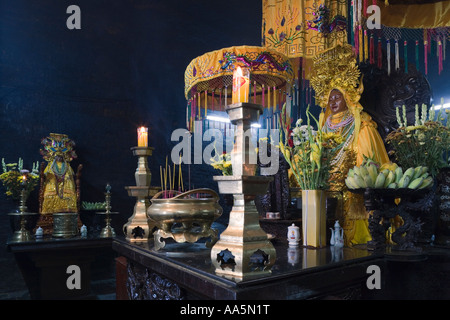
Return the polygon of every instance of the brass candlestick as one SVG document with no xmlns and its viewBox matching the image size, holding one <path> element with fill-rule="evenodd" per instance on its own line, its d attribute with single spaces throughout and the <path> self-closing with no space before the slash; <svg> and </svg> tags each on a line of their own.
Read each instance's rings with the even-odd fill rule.
<svg viewBox="0 0 450 320">
<path fill-rule="evenodd" d="M 262 106 L 249 103 L 238 103 L 227 106 L 227 112 L 232 123 L 236 125 L 235 142 L 233 150 L 231 154 L 233 174 L 232 176 L 215 176 L 214 180 L 218 182 L 219 192 L 223 194 L 233 194 L 234 202 L 230 215 L 228 228 L 220 234 L 220 240 L 212 247 L 211 254 L 212 263 L 216 268 L 216 273 L 239 279 L 251 276 L 270 273 L 276 258 L 276 252 L 266 233 L 259 225 L 259 215 L 254 202 L 255 196 L 265 194 L 273 177 L 261 176 L 255 176 L 256 168 L 256 153 L 251 141 L 250 127 L 252 122 L 256 122 L 262 112 Z M 252 164 L 252 154 L 254 162 Z"/>
<path fill-rule="evenodd" d="M 37 215 L 37 213 L 28 212 L 28 207 L 27 209 L 26 203 L 28 195 L 25 189 L 26 182 L 24 181 L 22 184 L 22 188 L 21 192 L 20 201 L 19 212 L 10 213 L 7 215 L 16 216 L 20 216 L 20 229 L 14 232 L 11 241 L 14 242 L 20 242 L 33 240 L 31 234 L 26 228 L 27 220 L 27 216 Z"/>
<path fill-rule="evenodd" d="M 111 212 L 111 186 L 107 183 L 105 195 L 106 211 L 104 212 L 96 212 L 99 214 L 104 214 L 105 216 L 105 223 L 106 223 L 105 227 L 101 230 L 100 235 L 101 238 L 115 237 L 116 234 L 114 229 L 111 225 L 111 216 L 112 214 L 116 214 L 119 212 Z"/>
<path fill-rule="evenodd" d="M 128 241 L 135 242 L 148 241 L 148 240 L 152 233 L 152 229 L 156 226 L 154 223 L 148 221 L 147 214 L 147 210 L 150 205 L 149 197 L 153 196 L 158 192 L 159 188 L 150 186 L 151 182 L 151 173 L 148 167 L 148 157 L 152 155 L 153 147 L 133 147 L 131 148 L 133 155 L 138 157 L 138 162 L 135 176 L 136 186 L 129 186 L 124 188 L 128 191 L 128 195 L 137 198 L 133 213 L 126 224 L 123 227 L 123 231 Z"/>
</svg>

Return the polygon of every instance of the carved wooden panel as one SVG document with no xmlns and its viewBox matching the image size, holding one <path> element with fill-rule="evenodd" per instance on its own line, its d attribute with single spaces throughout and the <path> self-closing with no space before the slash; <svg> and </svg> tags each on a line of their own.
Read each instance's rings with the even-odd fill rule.
<svg viewBox="0 0 450 320">
<path fill-rule="evenodd" d="M 167 279 L 138 264 L 132 262 L 128 262 L 127 269 L 127 279 L 126 284 L 128 295 L 130 300 L 182 300 L 186 297 L 184 291 L 176 284 Z"/>
<path fill-rule="evenodd" d="M 431 88 L 429 83 L 423 74 L 415 68 L 414 64 L 408 64 L 408 73 L 405 74 L 404 61 L 400 59 L 399 70 L 394 70 L 395 63 L 393 55 L 391 55 L 391 72 L 388 76 L 387 67 L 387 62 L 384 53 L 382 70 L 375 66 L 366 62 L 359 65 L 363 78 L 364 91 L 360 101 L 365 111 L 371 115 L 373 119 L 378 125 L 378 130 L 381 136 L 384 140 L 388 133 L 398 127 L 396 115 L 396 107 L 401 107 L 405 104 L 408 123 L 414 124 L 415 118 L 415 104 L 420 105 L 425 104 L 429 106 L 431 102 Z"/>
</svg>

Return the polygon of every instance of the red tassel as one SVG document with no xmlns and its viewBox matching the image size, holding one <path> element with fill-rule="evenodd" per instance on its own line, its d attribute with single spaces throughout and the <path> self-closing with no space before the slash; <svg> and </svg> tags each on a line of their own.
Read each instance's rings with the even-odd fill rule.
<svg viewBox="0 0 450 320">
<path fill-rule="evenodd" d="M 356 57 L 360 56 L 359 55 L 359 37 L 358 28 L 355 28 L 354 39 L 355 46 L 354 48 Z"/>
<path fill-rule="evenodd" d="M 264 108 L 265 104 L 265 95 L 264 91 L 265 87 L 264 89 L 264 84 L 262 84 L 262 90 L 261 88 L 262 92 L 262 105 Z"/>
<path fill-rule="evenodd" d="M 431 33 L 428 29 L 426 32 L 427 32 L 427 39 L 429 39 L 428 46 L 428 50 L 427 48 L 428 53 L 431 53 Z"/>
<path fill-rule="evenodd" d="M 367 10 L 368 4 L 368 0 L 364 0 L 363 7 L 363 13 L 366 18 L 367 16 Z"/>
<path fill-rule="evenodd" d="M 370 48 L 370 64 L 374 64 L 375 63 L 374 50 L 374 41 L 373 34 L 371 34 L 370 39 L 370 44 L 369 42 Z"/>
<path fill-rule="evenodd" d="M 377 55 L 378 61 L 376 62 L 378 62 L 377 66 L 380 70 L 382 67 L 382 50 L 381 39 L 378 39 L 378 46 L 377 50 L 378 49 Z"/>
</svg>

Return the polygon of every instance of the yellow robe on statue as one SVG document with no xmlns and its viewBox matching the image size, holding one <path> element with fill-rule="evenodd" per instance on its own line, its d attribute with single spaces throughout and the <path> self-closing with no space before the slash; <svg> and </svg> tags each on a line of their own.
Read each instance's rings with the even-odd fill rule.
<svg viewBox="0 0 450 320">
<path fill-rule="evenodd" d="M 344 180 L 349 169 L 355 165 L 360 166 L 364 160 L 364 156 L 369 157 L 381 165 L 390 161 L 383 141 L 377 130 L 377 125 L 367 113 L 363 111 L 361 113 L 361 124 L 356 144 L 351 144 L 352 152 L 347 152 L 348 158 L 343 162 L 342 166 L 346 169 L 340 168 L 345 174 L 340 178 Z M 345 236 L 345 245 L 350 246 L 356 244 L 364 244 L 371 240 L 371 236 L 368 227 L 368 222 L 369 214 L 365 208 L 363 195 L 351 193 L 347 189 L 344 181 L 340 180 L 337 184 L 343 193 L 344 223 L 343 227 Z"/>
<path fill-rule="evenodd" d="M 73 177 L 74 173 L 69 164 L 67 164 L 67 171 L 62 179 L 58 179 L 52 169 L 52 162 L 49 162 L 44 171 L 45 178 L 43 199 L 41 213 L 44 214 L 48 214 L 62 212 L 78 212 L 77 203 L 77 198 L 76 189 Z M 60 169 L 63 162 L 57 162 L 56 164 Z"/>
</svg>

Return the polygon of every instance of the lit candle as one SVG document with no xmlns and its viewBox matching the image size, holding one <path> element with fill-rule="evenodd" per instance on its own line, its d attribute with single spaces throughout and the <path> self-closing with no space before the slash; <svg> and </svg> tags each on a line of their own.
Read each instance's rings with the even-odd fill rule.
<svg viewBox="0 0 450 320">
<path fill-rule="evenodd" d="M 146 127 L 141 127 L 137 129 L 138 139 L 138 147 L 148 147 L 148 128 Z"/>
<path fill-rule="evenodd" d="M 232 103 L 247 102 L 249 101 L 249 96 L 250 74 L 250 70 L 247 68 L 238 66 L 233 73 L 233 86 L 232 99 Z"/>
</svg>

